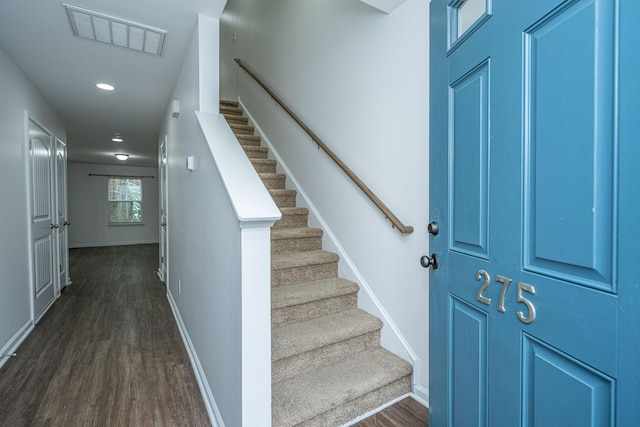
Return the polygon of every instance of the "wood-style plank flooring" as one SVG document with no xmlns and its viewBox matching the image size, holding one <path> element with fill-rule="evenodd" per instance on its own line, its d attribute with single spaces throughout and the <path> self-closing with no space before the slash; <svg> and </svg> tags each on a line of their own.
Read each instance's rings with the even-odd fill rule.
<svg viewBox="0 0 640 427">
<path fill-rule="evenodd" d="M 171 310 L 166 299 L 164 286 L 155 273 L 158 263 L 158 244 L 96 248 L 70 250 L 70 276 L 73 281 L 16 352 L 17 356 L 10 359 L 0 371 L 0 426 L 210 426 L 207 413 Z"/>
<path fill-rule="evenodd" d="M 412 398 L 408 397 L 391 406 L 353 425 L 352 427 L 428 427 L 428 409 Z"/>
</svg>

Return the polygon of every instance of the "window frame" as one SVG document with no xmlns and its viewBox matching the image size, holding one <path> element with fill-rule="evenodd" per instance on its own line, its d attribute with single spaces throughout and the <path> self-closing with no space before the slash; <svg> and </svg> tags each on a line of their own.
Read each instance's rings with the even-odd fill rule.
<svg viewBox="0 0 640 427">
<path fill-rule="evenodd" d="M 116 177 L 107 177 L 107 195 L 106 199 L 107 205 L 107 226 L 129 226 L 144 225 L 144 198 L 143 181 L 142 177 L 134 177 L 118 176 Z M 112 181 L 138 181 L 140 191 L 139 200 L 112 200 Z M 129 203 L 131 204 L 138 203 L 140 208 L 140 221 L 115 221 L 112 217 L 112 207 L 114 203 Z M 131 219 L 131 215 L 127 218 Z"/>
</svg>

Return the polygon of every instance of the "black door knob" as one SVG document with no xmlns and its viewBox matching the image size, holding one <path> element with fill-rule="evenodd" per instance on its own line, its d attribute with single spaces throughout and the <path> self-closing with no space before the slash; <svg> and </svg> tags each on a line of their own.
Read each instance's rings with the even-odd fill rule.
<svg viewBox="0 0 640 427">
<path fill-rule="evenodd" d="M 439 267 L 439 260 L 436 254 L 435 253 L 430 256 L 426 255 L 424 255 L 420 258 L 420 262 L 423 267 L 426 268 L 433 268 L 433 270 L 437 270 Z"/>
<path fill-rule="evenodd" d="M 427 229 L 428 233 L 435 236 L 438 234 L 439 230 L 439 226 L 437 222 L 434 221 L 429 223 Z"/>
</svg>

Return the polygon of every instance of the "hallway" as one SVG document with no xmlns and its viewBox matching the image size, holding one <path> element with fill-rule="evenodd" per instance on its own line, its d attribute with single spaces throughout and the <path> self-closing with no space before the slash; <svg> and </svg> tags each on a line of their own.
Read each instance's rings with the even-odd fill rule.
<svg viewBox="0 0 640 427">
<path fill-rule="evenodd" d="M 186 352 L 165 295 L 165 291 L 155 272 L 158 260 L 158 245 L 144 245 L 70 249 L 70 276 L 73 282 L 18 349 L 16 357 L 11 358 L 0 371 L 0 425 L 14 427 L 37 425 L 93 426 L 100 425 L 137 426 L 210 426 L 208 416 Z"/>
</svg>

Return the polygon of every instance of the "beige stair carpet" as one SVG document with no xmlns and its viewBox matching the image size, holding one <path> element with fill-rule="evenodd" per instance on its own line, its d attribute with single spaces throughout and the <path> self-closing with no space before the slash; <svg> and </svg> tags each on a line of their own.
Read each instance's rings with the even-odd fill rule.
<svg viewBox="0 0 640 427">
<path fill-rule="evenodd" d="M 268 156 L 268 148 L 260 146 L 260 138 L 235 101 L 221 101 L 220 110 L 282 213 L 282 219 L 276 222 L 271 230 L 272 336 L 272 427 L 311 426 L 325 427 L 339 426 L 392 400 L 411 391 L 412 366 L 380 346 L 380 330 L 383 324 L 379 319 L 357 308 L 358 284 L 338 277 L 339 255 L 322 250 L 322 230 L 308 227 L 308 209 L 296 207 L 296 190 L 286 189 L 286 175 L 277 172 L 277 162 Z"/>
</svg>

